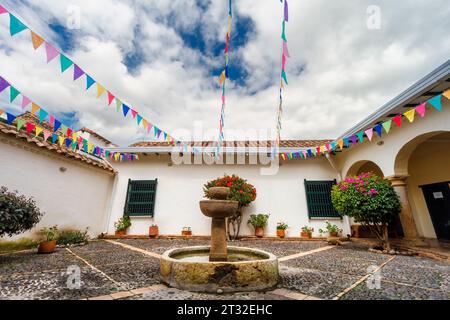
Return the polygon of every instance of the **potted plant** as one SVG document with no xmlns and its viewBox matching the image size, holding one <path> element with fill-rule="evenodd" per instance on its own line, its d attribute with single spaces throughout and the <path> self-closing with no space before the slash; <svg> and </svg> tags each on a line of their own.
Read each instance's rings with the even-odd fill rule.
<svg viewBox="0 0 450 320">
<path fill-rule="evenodd" d="M 304 238 L 311 239 L 312 237 L 312 233 L 314 232 L 314 228 L 308 227 L 309 226 L 305 226 L 301 228 L 301 237 Z"/>
<path fill-rule="evenodd" d="M 115 235 L 118 236 L 125 236 L 128 228 L 131 226 L 131 220 L 129 216 L 127 215 L 125 215 L 117 221 L 114 225 L 115 225 Z"/>
<path fill-rule="evenodd" d="M 182 236 L 192 236 L 192 232 L 191 227 L 184 227 L 182 231 Z"/>
<path fill-rule="evenodd" d="M 277 225 L 277 236 L 280 238 L 285 238 L 286 232 L 289 226 L 286 223 L 282 222 L 278 222 Z"/>
<path fill-rule="evenodd" d="M 39 254 L 49 254 L 54 252 L 56 246 L 58 235 L 58 231 L 57 226 L 55 226 L 48 228 L 44 228 L 40 231 L 44 236 L 44 240 L 39 244 L 38 251 Z"/>
<path fill-rule="evenodd" d="M 327 232 L 328 232 L 329 236 L 332 237 L 338 237 L 340 233 L 341 234 L 343 230 L 341 229 L 336 225 L 331 224 L 330 222 L 326 221 L 326 231 L 322 229 L 319 229 L 319 232 L 321 235 Z"/>
<path fill-rule="evenodd" d="M 151 227 L 150 225 L 149 232 L 149 236 L 152 238 L 154 238 L 158 236 L 159 234 L 159 229 L 158 225 L 154 224 Z"/>
<path fill-rule="evenodd" d="M 260 238 L 264 236 L 264 229 L 267 224 L 270 215 L 266 214 L 259 214 L 257 215 L 250 215 L 250 219 L 248 220 L 248 224 L 250 224 L 254 227 L 255 231 L 255 235 Z"/>
</svg>

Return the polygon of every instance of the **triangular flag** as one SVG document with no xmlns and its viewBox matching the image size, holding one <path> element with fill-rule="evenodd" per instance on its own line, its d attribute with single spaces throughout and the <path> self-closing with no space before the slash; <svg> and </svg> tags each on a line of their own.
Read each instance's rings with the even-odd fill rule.
<svg viewBox="0 0 450 320">
<path fill-rule="evenodd" d="M 116 97 L 116 111 L 119 112 L 122 106 L 122 102 L 118 99 Z"/>
<path fill-rule="evenodd" d="M 86 90 L 88 90 L 95 82 L 95 80 L 88 75 L 86 73 L 86 81 L 87 85 L 86 86 Z"/>
<path fill-rule="evenodd" d="M 31 102 L 31 101 L 28 97 L 24 96 L 22 96 L 22 110 L 24 110 Z"/>
<path fill-rule="evenodd" d="M 29 136 L 34 129 L 35 127 L 35 124 L 31 123 L 27 123 L 26 126 L 26 131 Z"/>
<path fill-rule="evenodd" d="M 46 46 L 47 62 L 48 63 L 58 56 L 59 53 L 58 50 L 48 43 L 46 41 L 45 46 Z"/>
<path fill-rule="evenodd" d="M 421 104 L 415 108 L 415 109 L 419 115 L 423 118 L 425 116 L 426 108 L 426 103 L 423 103 Z"/>
<path fill-rule="evenodd" d="M 356 145 L 358 140 L 358 136 L 357 135 L 353 135 L 351 138 L 353 146 L 354 145 Z"/>
<path fill-rule="evenodd" d="M 72 129 L 68 128 L 67 127 L 66 135 L 67 137 L 71 137 L 73 132 Z"/>
<path fill-rule="evenodd" d="M 391 120 L 399 127 L 401 127 L 402 123 L 402 115 L 398 115 L 396 116 Z"/>
<path fill-rule="evenodd" d="M 32 107 L 31 112 L 32 114 L 36 114 L 38 110 L 39 112 L 40 108 L 40 107 L 34 103 L 32 103 Z"/>
<path fill-rule="evenodd" d="M 411 124 L 414 120 L 415 113 L 415 109 L 412 109 L 408 111 L 403 114 L 408 120 Z"/>
<path fill-rule="evenodd" d="M 226 78 L 225 71 L 222 71 L 222 72 L 219 79 L 219 83 L 221 86 L 224 82 Z"/>
<path fill-rule="evenodd" d="M 68 59 L 65 55 L 61 54 L 60 54 L 61 72 L 63 73 L 74 64 L 73 63 L 69 58 Z"/>
<path fill-rule="evenodd" d="M 0 14 L 3 14 L 8 12 L 1 4 L 0 7 Z"/>
<path fill-rule="evenodd" d="M 138 114 L 137 115 L 137 123 L 139 126 L 142 120 L 142 117 Z"/>
<path fill-rule="evenodd" d="M 0 77 L 0 92 L 1 92 L 10 86 L 10 85 L 4 78 Z"/>
<path fill-rule="evenodd" d="M 35 135 L 36 137 L 40 135 L 43 131 L 43 128 L 38 126 L 36 126 Z"/>
<path fill-rule="evenodd" d="M 25 25 L 13 15 L 11 14 L 9 14 L 10 18 L 10 32 L 11 36 L 13 36 L 23 31 L 28 28 Z"/>
<path fill-rule="evenodd" d="M 123 104 L 122 105 L 123 113 L 124 117 L 126 117 L 130 109 L 127 105 Z"/>
<path fill-rule="evenodd" d="M 38 35 L 34 32 L 30 30 L 31 31 L 31 35 L 33 46 L 33 47 L 35 50 L 39 48 L 44 42 L 44 39 Z"/>
<path fill-rule="evenodd" d="M 135 119 L 137 115 L 137 111 L 136 111 L 133 109 L 131 109 L 131 111 L 133 119 Z"/>
<path fill-rule="evenodd" d="M 52 143 L 55 144 L 58 139 L 58 135 L 54 133 L 52 136 Z"/>
<path fill-rule="evenodd" d="M 61 123 L 59 120 L 55 119 L 53 129 L 54 133 L 55 132 L 60 128 L 62 124 Z"/>
<path fill-rule="evenodd" d="M 290 56 L 290 55 L 287 42 L 284 42 L 283 40 L 283 55 L 284 55 L 289 58 Z"/>
<path fill-rule="evenodd" d="M 62 124 L 61 125 L 61 130 L 64 135 L 68 135 L 67 134 L 68 127 L 66 125 Z"/>
<path fill-rule="evenodd" d="M 45 110 L 41 109 L 39 111 L 39 122 L 41 123 L 47 118 L 48 114 Z"/>
<path fill-rule="evenodd" d="M 105 88 L 98 83 L 97 84 L 97 98 L 101 97 L 102 95 L 106 90 Z"/>
<path fill-rule="evenodd" d="M 360 131 L 362 132 L 357 133 L 357 136 L 361 144 L 362 143 L 364 142 L 364 132 Z"/>
<path fill-rule="evenodd" d="M 45 129 L 43 134 L 44 138 L 44 141 L 47 141 L 51 134 L 51 132 L 46 130 Z"/>
<path fill-rule="evenodd" d="M 450 89 L 446 91 L 443 93 L 443 96 L 450 100 Z"/>
<path fill-rule="evenodd" d="M 23 119 L 17 119 L 17 130 L 20 131 L 23 126 L 24 126 L 25 122 Z"/>
<path fill-rule="evenodd" d="M 441 100 L 442 95 L 439 95 L 427 101 L 440 112 L 442 109 L 442 105 Z"/>
<path fill-rule="evenodd" d="M 66 139 L 62 136 L 59 136 L 58 138 L 58 142 L 60 146 L 62 146 L 65 140 Z"/>
<path fill-rule="evenodd" d="M 374 128 L 375 132 L 376 131 L 380 138 L 382 135 L 382 126 L 381 124 L 377 124 Z"/>
<path fill-rule="evenodd" d="M 389 133 L 392 123 L 392 120 L 387 120 L 389 121 L 384 122 L 382 125 L 386 133 Z"/>
<path fill-rule="evenodd" d="M 10 103 L 12 103 L 17 97 L 20 93 L 17 89 L 12 86 L 10 86 Z"/>
<path fill-rule="evenodd" d="M 75 81 L 81 77 L 81 76 L 85 74 L 83 70 L 77 65 L 75 63 L 74 68 L 74 75 L 73 80 Z"/>
<path fill-rule="evenodd" d="M 344 138 L 343 141 L 344 139 L 344 143 L 347 148 L 349 147 L 349 140 L 350 142 L 349 138 Z"/>
<path fill-rule="evenodd" d="M 283 42 L 287 42 L 287 39 L 285 33 L 285 22 L 283 19 L 282 28 L 282 39 L 285 41 Z"/>
<path fill-rule="evenodd" d="M 343 139 L 340 139 L 338 142 L 338 144 L 341 150 L 343 149 L 344 142 Z"/>
<path fill-rule="evenodd" d="M 371 128 L 367 130 L 366 129 L 365 133 L 369 140 L 370 141 L 372 140 L 373 134 L 373 128 Z"/>
<path fill-rule="evenodd" d="M 288 85 L 287 76 L 285 70 L 282 70 L 282 74 L 281 75 L 283 80 L 285 81 L 286 85 Z"/>
<path fill-rule="evenodd" d="M 70 139 L 66 139 L 66 148 L 69 149 L 70 148 L 72 144 L 72 140 Z"/>
<path fill-rule="evenodd" d="M 111 94 L 108 90 L 108 105 L 112 105 L 110 104 L 113 102 L 114 98 L 115 98 L 113 94 Z"/>
</svg>

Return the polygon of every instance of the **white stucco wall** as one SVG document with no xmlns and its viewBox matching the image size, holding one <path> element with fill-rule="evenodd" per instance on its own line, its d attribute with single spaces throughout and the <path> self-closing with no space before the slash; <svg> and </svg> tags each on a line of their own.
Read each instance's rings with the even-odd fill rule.
<svg viewBox="0 0 450 320">
<path fill-rule="evenodd" d="M 35 232 L 43 227 L 57 225 L 61 228 L 75 228 L 84 230 L 87 226 L 91 236 L 97 236 L 106 230 L 108 206 L 110 201 L 114 176 L 110 173 L 76 160 L 67 159 L 52 152 L 15 138 L 0 135 L 0 186 L 6 186 L 10 191 L 17 190 L 21 194 L 34 197 L 38 206 L 45 214 L 37 227 L 30 231 L 13 238 L 34 236 Z M 65 172 L 60 171 L 60 167 L 67 168 Z"/>
<path fill-rule="evenodd" d="M 126 198 L 128 179 L 139 180 L 145 180 L 158 179 L 155 213 L 154 219 L 148 218 L 132 218 L 132 225 L 128 234 L 148 234 L 148 228 L 153 223 L 158 224 L 161 234 L 168 235 L 179 235 L 183 227 L 192 227 L 193 235 L 210 235 L 210 219 L 203 216 L 199 208 L 199 201 L 203 199 L 203 185 L 209 180 L 228 174 L 236 174 L 248 180 L 257 190 L 257 200 L 244 210 L 244 216 L 241 235 L 250 235 L 255 232 L 246 225 L 249 214 L 270 213 L 269 225 L 266 229 L 266 236 L 275 236 L 277 221 L 283 221 L 289 224 L 288 236 L 299 236 L 301 227 L 306 225 L 314 227 L 318 236 L 317 230 L 325 225 L 325 220 L 315 221 L 309 221 L 304 186 L 304 179 L 313 180 L 332 180 L 337 178 L 336 173 L 325 158 L 305 160 L 295 160 L 283 162 L 278 173 L 273 176 L 266 176 L 260 175 L 260 165 L 168 165 L 170 158 L 166 155 L 150 155 L 141 157 L 140 161 L 131 163 L 127 162 L 114 164 L 115 168 L 119 171 L 117 185 L 115 192 L 109 226 L 109 233 L 114 233 L 114 222 L 122 216 Z M 334 223 L 342 227 L 342 222 L 337 219 Z M 349 233 L 347 227 L 344 232 Z"/>
</svg>

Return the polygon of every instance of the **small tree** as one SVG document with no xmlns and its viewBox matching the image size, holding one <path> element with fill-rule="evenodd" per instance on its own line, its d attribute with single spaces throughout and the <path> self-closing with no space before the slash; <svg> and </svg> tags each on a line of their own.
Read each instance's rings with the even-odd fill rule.
<svg viewBox="0 0 450 320">
<path fill-rule="evenodd" d="M 390 182 L 380 178 L 372 173 L 362 173 L 360 176 L 347 178 L 332 188 L 332 204 L 341 215 L 346 215 L 355 219 L 355 221 L 369 228 L 382 243 L 385 250 L 390 250 L 390 245 L 388 237 L 388 226 L 397 217 L 401 210 L 401 205 L 398 197 Z"/>
<path fill-rule="evenodd" d="M 0 187 L 0 237 L 6 235 L 11 236 L 22 233 L 33 228 L 40 220 L 43 214 L 36 205 L 34 200 L 18 194 L 18 192 L 9 192 L 6 187 Z"/>
<path fill-rule="evenodd" d="M 228 200 L 238 201 L 239 203 L 238 209 L 235 215 L 229 218 L 228 219 L 228 235 L 229 239 L 237 239 L 239 235 L 242 221 L 242 209 L 247 206 L 256 199 L 257 194 L 256 190 L 253 185 L 249 184 L 246 180 L 234 175 L 230 176 L 226 174 L 224 177 L 213 180 L 208 182 L 204 185 L 204 189 L 205 197 L 209 199 L 211 198 L 208 192 L 210 188 L 215 187 L 226 187 L 230 188 L 230 194 Z"/>
</svg>

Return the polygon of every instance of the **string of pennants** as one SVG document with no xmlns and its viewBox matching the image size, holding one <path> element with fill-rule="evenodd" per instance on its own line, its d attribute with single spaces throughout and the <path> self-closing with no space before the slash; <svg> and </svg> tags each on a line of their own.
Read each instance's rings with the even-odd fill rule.
<svg viewBox="0 0 450 320">
<path fill-rule="evenodd" d="M 76 131 L 65 125 L 54 116 L 41 107 L 19 91 L 16 87 L 12 86 L 7 80 L 0 76 L 0 93 L 9 87 L 10 91 L 10 97 L 9 102 L 12 103 L 21 95 L 22 99 L 21 107 L 24 112 L 31 105 L 31 113 L 39 118 L 39 125 L 33 122 L 29 122 L 4 110 L 0 109 L 0 116 L 5 112 L 7 124 L 13 125 L 15 119 L 18 132 L 24 129 L 29 137 L 39 138 L 42 134 L 43 141 L 57 144 L 61 147 L 65 146 L 69 150 L 75 151 L 78 150 L 102 158 L 107 158 L 116 161 L 130 161 L 139 160 L 139 156 L 134 154 L 114 152 L 111 152 L 95 145 L 79 135 Z M 46 129 L 42 125 L 45 120 L 53 129 L 50 131 Z"/>
<path fill-rule="evenodd" d="M 229 53 L 231 36 L 232 26 L 232 16 L 233 18 L 232 9 L 232 0 L 229 0 L 228 26 L 226 38 L 226 42 L 224 54 L 225 54 L 225 67 L 220 76 L 219 81 L 222 88 L 221 99 L 222 104 L 221 107 L 220 119 L 219 128 L 219 141 L 217 149 L 216 156 L 218 156 L 220 149 L 225 138 L 224 135 L 225 117 L 226 95 L 226 81 L 229 77 Z"/>
<path fill-rule="evenodd" d="M 282 42 L 282 46 L 281 69 L 280 79 L 279 96 L 279 102 L 277 110 L 277 133 L 276 142 L 271 155 L 275 156 L 278 152 L 281 139 L 282 122 L 281 124 L 283 109 L 283 96 L 284 86 L 289 84 L 288 83 L 286 71 L 286 64 L 287 60 L 290 56 L 288 48 L 286 33 L 286 24 L 289 20 L 289 10 L 288 1 L 284 0 L 284 5 L 282 25 L 282 36 L 281 34 Z M 279 1 L 283 4 L 283 0 Z"/>
<path fill-rule="evenodd" d="M 305 159 L 322 155 L 326 153 L 329 153 L 359 144 L 362 144 L 365 140 L 372 141 L 375 135 L 375 134 L 382 138 L 383 132 L 388 135 L 394 123 L 396 127 L 401 128 L 405 117 L 409 123 L 413 123 L 416 118 L 415 115 L 418 114 L 421 118 L 425 117 L 428 104 L 433 107 L 438 111 L 442 111 L 442 100 L 445 98 L 450 101 L 450 89 L 439 95 L 438 95 L 415 107 L 410 109 L 402 114 L 397 115 L 391 119 L 376 125 L 366 130 L 361 131 L 354 135 L 320 146 L 292 153 L 281 153 L 280 156 L 283 160 L 289 160 L 303 158 Z"/>
<path fill-rule="evenodd" d="M 117 112 L 122 112 L 125 119 L 130 113 L 138 126 L 142 126 L 147 133 L 153 135 L 156 139 L 165 141 L 173 145 L 179 146 L 187 151 L 188 146 L 175 139 L 168 133 L 155 125 L 145 118 L 137 111 L 133 108 L 125 103 L 109 90 L 95 80 L 77 64 L 71 59 L 61 52 L 39 35 L 28 27 L 19 19 L 0 4 L 0 15 L 5 14 L 9 14 L 10 24 L 10 34 L 12 37 L 26 30 L 30 30 L 32 44 L 34 49 L 36 50 L 41 47 L 45 47 L 47 62 L 48 64 L 59 56 L 61 71 L 63 74 L 73 66 L 73 82 L 85 76 L 86 84 L 86 92 L 95 85 L 97 94 L 97 98 L 107 96 L 109 107 L 115 104 Z"/>
</svg>

